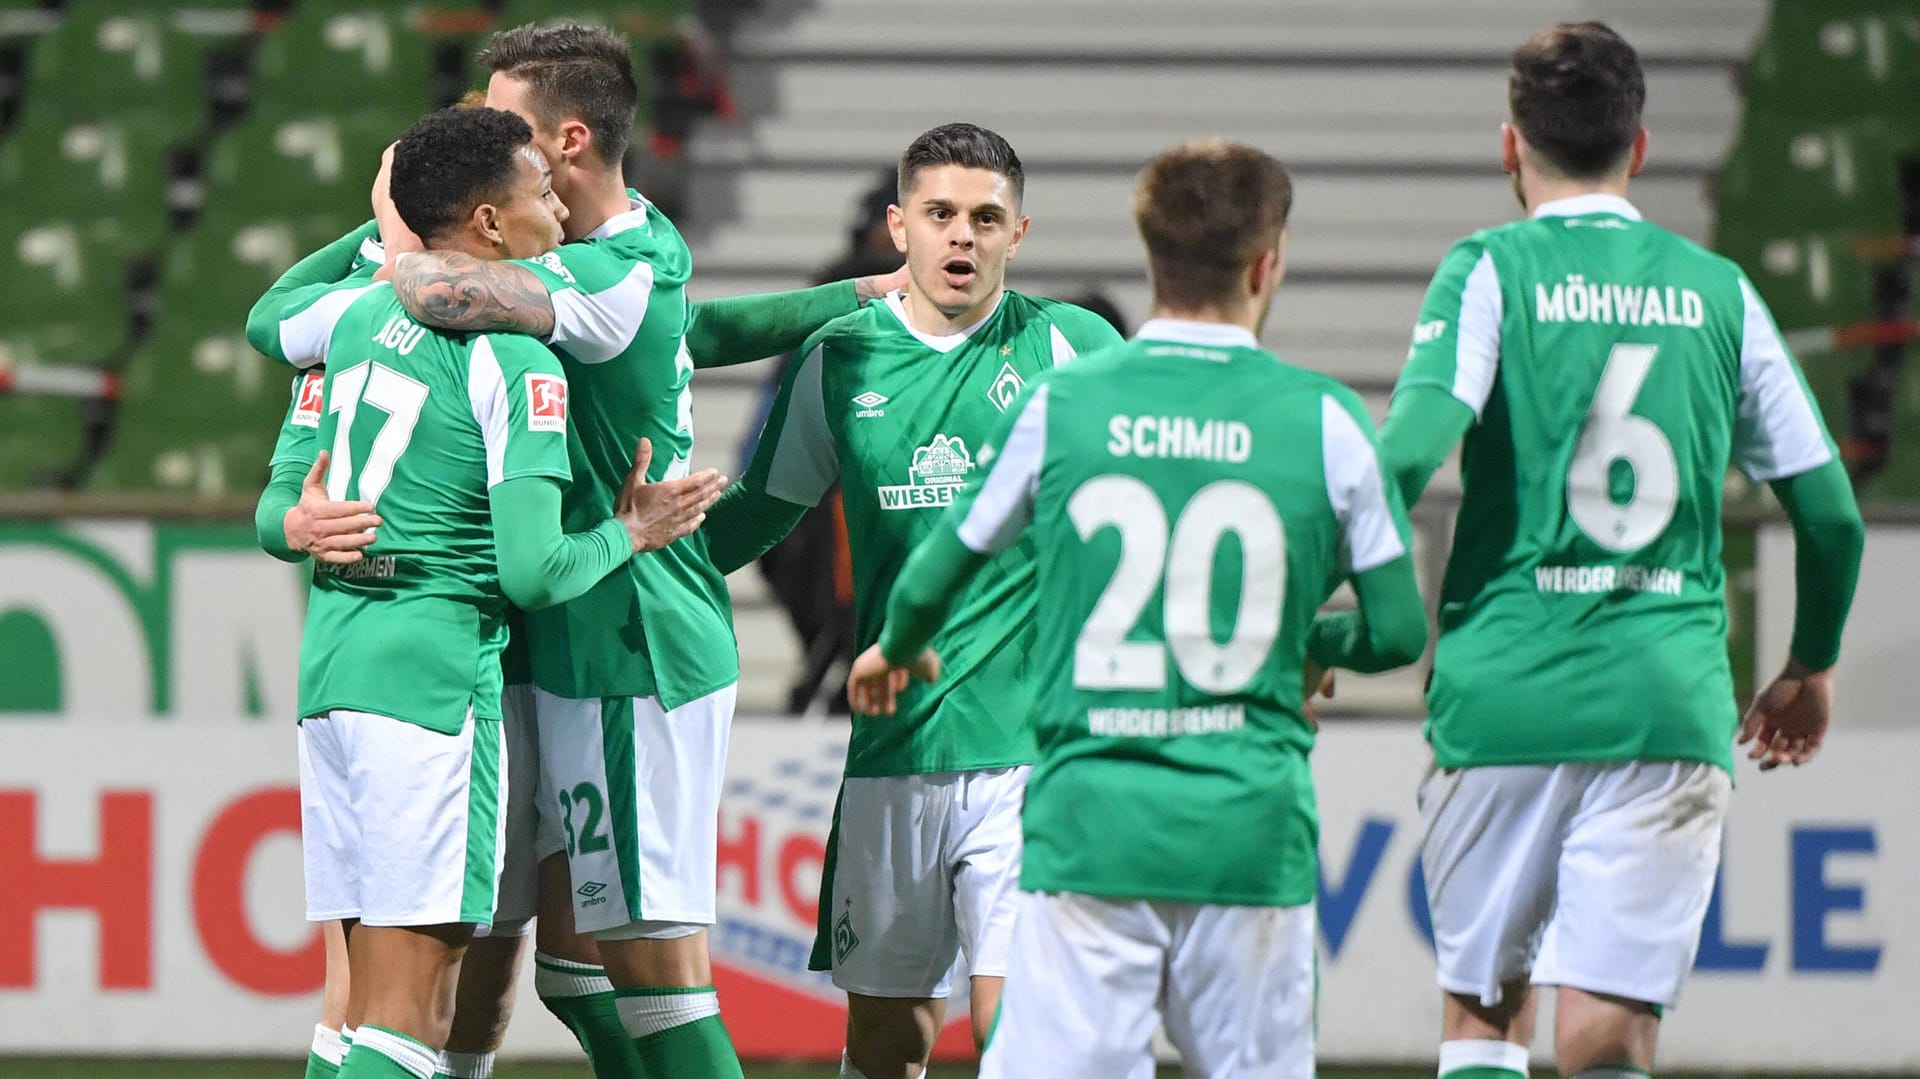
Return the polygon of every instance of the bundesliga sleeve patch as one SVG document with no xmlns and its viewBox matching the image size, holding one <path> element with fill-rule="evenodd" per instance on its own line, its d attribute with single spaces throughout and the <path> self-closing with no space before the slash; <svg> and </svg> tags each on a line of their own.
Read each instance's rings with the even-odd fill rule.
<svg viewBox="0 0 1920 1079">
<path fill-rule="evenodd" d="M 291 418 L 291 425 L 312 428 L 318 428 L 323 408 L 324 375 L 320 372 L 306 372 L 301 378 L 296 405 Z"/>
<path fill-rule="evenodd" d="M 567 383 L 563 377 L 543 374 L 531 373 L 526 375 L 526 391 L 528 402 L 528 430 L 538 432 L 565 432 L 567 412 Z"/>
</svg>

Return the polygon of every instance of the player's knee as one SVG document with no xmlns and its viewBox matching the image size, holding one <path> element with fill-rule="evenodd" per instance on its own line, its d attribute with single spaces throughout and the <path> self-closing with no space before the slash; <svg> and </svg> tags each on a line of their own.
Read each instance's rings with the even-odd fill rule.
<svg viewBox="0 0 1920 1079">
<path fill-rule="evenodd" d="M 866 1076 L 897 1075 L 906 1069 L 924 1065 L 931 1052 L 939 1024 L 938 1001 L 851 996 L 849 1003 L 847 1054 L 857 1069 Z"/>
</svg>

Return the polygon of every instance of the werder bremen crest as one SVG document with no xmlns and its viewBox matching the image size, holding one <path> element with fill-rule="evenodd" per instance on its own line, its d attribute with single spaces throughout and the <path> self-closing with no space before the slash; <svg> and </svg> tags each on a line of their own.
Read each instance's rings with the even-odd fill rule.
<svg viewBox="0 0 1920 1079">
<path fill-rule="evenodd" d="M 954 500 L 974 467 L 974 463 L 962 438 L 937 434 L 933 442 L 914 450 L 909 471 L 909 484 L 881 486 L 877 489 L 882 510 L 899 510 L 946 506 Z"/>
</svg>

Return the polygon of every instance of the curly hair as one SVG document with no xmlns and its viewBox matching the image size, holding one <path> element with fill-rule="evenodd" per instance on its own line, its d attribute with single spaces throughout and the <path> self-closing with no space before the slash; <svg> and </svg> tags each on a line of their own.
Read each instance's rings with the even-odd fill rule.
<svg viewBox="0 0 1920 1079">
<path fill-rule="evenodd" d="M 396 145 L 390 175 L 390 193 L 396 209 L 407 226 L 424 239 L 430 239 L 462 225 L 480 203 L 503 200 L 515 177 L 517 153 L 532 141 L 532 131 L 524 120 L 512 113 L 493 109 L 454 106 L 427 115 L 408 128 Z"/>
</svg>

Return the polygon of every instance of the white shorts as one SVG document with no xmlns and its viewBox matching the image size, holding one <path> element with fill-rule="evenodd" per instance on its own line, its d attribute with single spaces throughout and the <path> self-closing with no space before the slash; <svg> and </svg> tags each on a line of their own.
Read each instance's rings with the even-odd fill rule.
<svg viewBox="0 0 1920 1079">
<path fill-rule="evenodd" d="M 1718 766 L 1689 760 L 1435 769 L 1421 786 L 1419 801 L 1426 832 L 1422 856 L 1438 959 L 1439 985 L 1448 992 L 1473 995 L 1489 1006 L 1500 1002 L 1503 984 L 1523 979 L 1671 1007 L 1693 962 L 1719 861 L 1722 830 L 1731 794 L 1731 778 Z"/>
<path fill-rule="evenodd" d="M 307 915 L 310 920 L 358 919 L 369 926 L 411 926 L 492 922 L 505 838 L 505 816 L 498 801 L 508 793 L 501 723 L 467 716 L 458 735 L 443 734 L 389 717 L 336 710 L 301 722 L 298 739 Z"/>
<path fill-rule="evenodd" d="M 1312 904 L 1292 907 L 1226 906 L 1143 900 L 1111 900 L 1069 893 L 1030 893 L 1021 905 L 999 1018 L 981 1065 L 981 1079 L 1107 1079 L 1152 1073 L 1151 1041 L 1162 1020 L 1189 1076 L 1240 1079 L 1313 1079 L 1315 1063 L 1315 918 Z"/>
<path fill-rule="evenodd" d="M 633 923 L 653 923 L 642 933 L 625 935 L 674 936 L 715 922 L 718 812 L 736 687 L 730 686 L 668 712 L 653 698 L 567 699 L 535 690 L 542 767 L 565 838 L 577 930 L 585 934 L 624 929 Z"/>
<path fill-rule="evenodd" d="M 523 683 L 503 687 L 501 728 L 506 750 L 506 788 L 503 856 L 493 923 L 478 930 L 475 936 L 513 936 L 527 933 L 537 909 L 537 809 L 540 769 L 532 687 Z"/>
<path fill-rule="evenodd" d="M 1020 815 L 1029 766 L 844 780 L 824 870 L 819 925 L 810 968 L 831 971 L 835 986 L 863 996 L 894 998 L 943 998 L 950 994 L 954 961 L 964 951 L 970 975 L 1001 977 L 1006 972 L 1016 910 L 1022 837 Z"/>
</svg>

